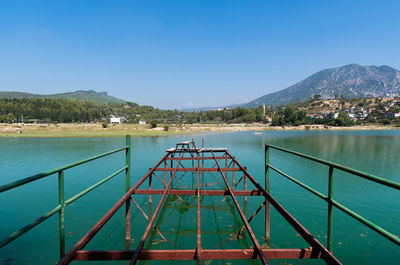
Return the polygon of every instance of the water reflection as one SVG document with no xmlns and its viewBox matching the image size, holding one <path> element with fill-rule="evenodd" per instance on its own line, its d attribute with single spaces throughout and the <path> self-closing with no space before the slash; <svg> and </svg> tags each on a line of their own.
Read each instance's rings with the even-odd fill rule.
<svg viewBox="0 0 400 265">
<path fill-rule="evenodd" d="M 146 249 L 195 249 L 197 245 L 196 241 L 197 229 L 197 196 L 193 195 L 182 195 L 178 196 L 172 195 L 166 197 L 165 203 L 158 216 L 156 226 L 167 240 L 163 240 L 158 233 L 153 229 L 145 246 Z M 230 197 L 220 196 L 201 196 L 201 240 L 202 248 L 207 249 L 243 249 L 253 248 L 245 230 L 238 238 L 235 234 L 241 229 L 243 224 L 233 203 Z M 200 179 L 202 189 L 225 190 L 225 184 L 220 182 L 220 175 L 213 173 L 202 173 Z M 192 173 L 178 173 L 177 180 L 173 184 L 173 189 L 195 189 L 197 188 L 193 181 L 197 176 L 192 177 Z M 257 261 L 248 260 L 238 261 L 242 264 L 257 264 Z M 212 262 L 215 264 L 225 264 L 225 260 Z M 180 264 L 180 262 L 170 262 L 170 264 Z M 227 174 L 227 177 L 231 179 L 231 175 Z"/>
</svg>

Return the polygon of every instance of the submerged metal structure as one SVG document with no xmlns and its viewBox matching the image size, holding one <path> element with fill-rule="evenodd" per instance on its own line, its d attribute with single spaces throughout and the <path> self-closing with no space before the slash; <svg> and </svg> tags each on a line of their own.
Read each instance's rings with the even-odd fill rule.
<svg viewBox="0 0 400 265">
<path fill-rule="evenodd" d="M 399 238 L 355 213 L 333 200 L 333 169 L 342 170 L 370 180 L 400 190 L 400 184 L 386 180 L 316 158 L 282 148 L 266 145 L 265 150 L 265 182 L 263 187 L 252 177 L 244 166 L 225 148 L 197 148 L 193 140 L 179 143 L 173 148 L 167 150 L 165 156 L 141 178 L 138 182 L 131 186 L 130 182 L 131 140 L 127 135 L 125 146 L 120 148 L 18 181 L 0 187 L 0 193 L 57 173 L 59 184 L 59 203 L 57 207 L 4 239 L 0 243 L 0 248 L 6 245 L 56 213 L 59 214 L 60 259 L 58 264 L 68 264 L 73 261 L 92 260 L 127 260 L 131 264 L 135 264 L 140 260 L 196 260 L 199 265 L 203 260 L 242 259 L 257 259 L 266 265 L 272 259 L 322 259 L 328 264 L 342 264 L 331 252 L 332 240 L 332 207 L 338 208 L 395 243 L 400 244 Z M 125 172 L 125 194 L 81 239 L 65 254 L 64 208 L 71 203 L 115 176 Z M 275 171 L 328 202 L 328 233 L 327 248 L 322 244 L 281 205 L 270 195 L 269 178 L 271 169 Z M 168 196 L 184 196 L 194 197 L 196 202 L 196 247 L 192 249 L 168 249 L 146 250 L 144 248 L 152 229 L 165 240 L 167 239 L 155 224 L 157 218 Z M 242 249 L 208 249 L 202 247 L 201 210 L 201 200 L 202 196 L 229 196 L 242 222 L 241 227 L 236 233 L 235 238 L 238 238 L 245 229 L 254 247 Z M 104 179 L 67 200 L 64 199 L 64 171 L 71 168 L 118 152 L 125 152 L 125 166 Z M 329 166 L 329 186 L 328 197 L 302 183 L 273 166 L 269 162 L 270 151 L 272 148 L 311 160 Z M 125 233 L 126 249 L 114 250 L 84 250 L 85 247 L 120 208 L 125 207 Z M 308 248 L 287 249 L 283 248 L 269 248 L 270 232 L 270 212 L 271 206 L 287 221 L 308 244 Z M 134 207 L 147 219 L 148 223 L 135 249 L 131 249 L 131 218 Z M 201 183 L 200 179 L 205 173 L 218 174 L 220 182 L 225 184 L 223 189 L 209 189 Z M 261 214 L 264 209 L 264 229 L 263 239 L 267 242 L 260 243 L 250 224 L 257 215 Z M 245 206 L 248 199 L 254 197 L 262 198 L 262 203 L 250 217 L 246 213 L 238 201 L 239 196 L 243 198 Z M 180 181 L 177 177 L 178 172 L 192 173 L 193 184 L 191 189 L 175 189 L 172 184 Z M 149 210 L 148 216 L 135 199 L 135 195 L 148 195 L 148 202 L 152 210 L 153 196 L 161 196 L 154 211 Z M 156 189 L 153 180 L 162 186 Z M 239 189 L 239 183 L 243 184 L 243 189 Z M 248 184 L 252 185 L 254 189 L 248 189 Z M 143 187 L 148 180 L 148 188 Z"/>
</svg>

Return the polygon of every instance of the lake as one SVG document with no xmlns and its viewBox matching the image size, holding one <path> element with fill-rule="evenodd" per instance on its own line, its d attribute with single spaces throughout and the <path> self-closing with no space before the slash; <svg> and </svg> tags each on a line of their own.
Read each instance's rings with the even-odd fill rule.
<svg viewBox="0 0 400 265">
<path fill-rule="evenodd" d="M 135 183 L 165 154 L 165 150 L 184 140 L 194 139 L 199 147 L 203 136 L 207 147 L 226 147 L 260 184 L 264 186 L 264 144 L 273 144 L 338 163 L 400 183 L 400 130 L 374 131 L 279 131 L 263 132 L 209 133 L 193 135 L 152 138 L 132 138 L 132 166 L 131 183 Z M 126 143 L 124 138 L 0 138 L 0 185 L 122 146 Z M 346 173 L 334 171 L 334 199 L 396 235 L 400 235 L 400 199 L 399 192 Z M 340 211 L 334 208 L 333 251 L 336 257 L 345 264 L 397 264 L 400 259 L 399 247 Z M 56 206 L 58 201 L 57 175 L 53 175 L 4 193 L 0 195 L 0 234 L 3 238 Z M 169 249 L 196 248 L 196 201 L 194 196 L 169 196 L 156 223 L 158 228 L 169 241 L 165 242 L 154 232 L 150 235 L 145 245 L 146 249 Z M 67 249 L 71 248 L 115 203 L 124 194 L 125 176 L 120 174 L 67 207 L 65 211 Z M 322 200 L 276 173 L 271 172 L 271 195 L 325 245 L 327 230 L 327 204 Z M 253 245 L 247 235 L 238 240 L 231 240 L 234 232 L 241 228 L 240 218 L 229 197 L 224 200 L 223 196 L 202 196 L 202 248 L 249 248 Z M 0 264 L 54 264 L 58 259 L 58 218 L 57 214 L 0 250 Z M 69 198 L 122 167 L 126 158 L 120 153 L 65 171 L 65 199 Z M 325 194 L 328 186 L 328 168 L 324 166 L 274 150 L 271 154 L 271 164 Z M 124 210 L 123 206 L 84 249 L 125 249 L 124 230 Z M 271 248 L 288 248 L 309 247 L 306 243 L 275 210 L 271 210 Z M 135 208 L 132 215 L 132 249 L 136 246 L 148 222 Z M 263 210 L 251 223 L 258 240 L 263 244 Z M 218 183 L 219 177 L 215 173 L 202 180 L 202 184 L 210 188 L 223 188 L 223 182 Z M 181 174 L 180 183 L 174 181 L 174 188 L 189 188 L 193 186 L 192 176 Z M 247 210 L 248 218 L 262 202 L 262 198 L 248 197 Z M 291 261 L 278 260 L 270 264 L 325 264 L 319 260 Z M 147 213 L 149 208 L 146 195 L 134 195 L 135 199 Z M 212 264 L 257 264 L 256 261 L 225 261 L 212 261 Z M 153 212 L 160 196 L 153 196 Z M 195 264 L 193 260 L 173 264 Z M 92 262 L 89 264 L 104 264 L 104 262 Z M 244 207 L 242 196 L 239 203 Z M 112 262 L 123 264 L 127 262 Z"/>
</svg>

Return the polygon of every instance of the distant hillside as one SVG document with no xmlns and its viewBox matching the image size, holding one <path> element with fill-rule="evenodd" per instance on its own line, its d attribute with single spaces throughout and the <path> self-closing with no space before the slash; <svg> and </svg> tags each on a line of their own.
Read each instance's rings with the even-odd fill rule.
<svg viewBox="0 0 400 265">
<path fill-rule="evenodd" d="M 245 107 L 253 107 L 263 105 L 263 104 L 277 106 L 290 103 L 304 101 L 314 95 L 319 94 L 324 99 L 334 98 L 336 95 L 348 98 L 379 97 L 390 97 L 400 95 L 400 71 L 387 66 L 362 66 L 355 64 L 351 64 L 345 66 L 323 70 L 312 75 L 304 80 L 299 82 L 292 86 L 277 92 L 268 94 L 263 96 L 243 105 Z"/>
<path fill-rule="evenodd" d="M 107 92 L 98 92 L 91 90 L 77 90 L 79 91 L 65 93 L 53 94 L 43 95 L 39 94 L 35 94 L 20 92 L 0 92 L 0 99 L 3 98 L 58 98 L 63 99 L 76 100 L 90 102 L 97 104 L 120 103 L 124 103 L 125 101 L 108 95 Z"/>
<path fill-rule="evenodd" d="M 196 112 L 205 111 L 217 109 L 220 107 L 215 107 L 207 106 L 205 107 L 199 107 L 189 108 L 185 108 L 179 109 L 180 111 L 187 112 Z"/>
</svg>

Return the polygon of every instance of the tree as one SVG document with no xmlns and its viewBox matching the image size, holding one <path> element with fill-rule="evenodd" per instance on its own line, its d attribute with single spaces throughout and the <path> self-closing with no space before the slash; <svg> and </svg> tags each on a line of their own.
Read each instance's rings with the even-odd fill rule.
<svg viewBox="0 0 400 265">
<path fill-rule="evenodd" d="M 12 113 L 8 113 L 8 114 L 6 118 L 6 119 L 8 123 L 12 123 L 15 118 L 14 114 Z"/>
<path fill-rule="evenodd" d="M 256 114 L 252 111 L 248 113 L 242 118 L 242 121 L 246 123 L 250 123 L 256 121 Z"/>
<path fill-rule="evenodd" d="M 295 110 L 293 106 L 291 106 L 287 107 L 284 111 L 284 119 L 285 123 L 292 123 L 294 122 L 296 118 L 295 114 Z"/>
<path fill-rule="evenodd" d="M 296 116 L 297 120 L 303 120 L 306 116 L 306 112 L 304 110 L 300 110 L 296 112 Z"/>
<path fill-rule="evenodd" d="M 316 94 L 312 97 L 314 98 L 312 99 L 316 101 L 321 99 L 322 98 L 320 94 Z"/>
<path fill-rule="evenodd" d="M 273 126 L 280 126 L 284 125 L 284 124 L 282 116 L 277 116 L 273 117 L 271 124 Z"/>
<path fill-rule="evenodd" d="M 151 119 L 150 125 L 151 123 L 151 128 L 156 128 L 157 126 L 157 121 L 158 120 L 154 119 L 152 121 Z"/>
</svg>

